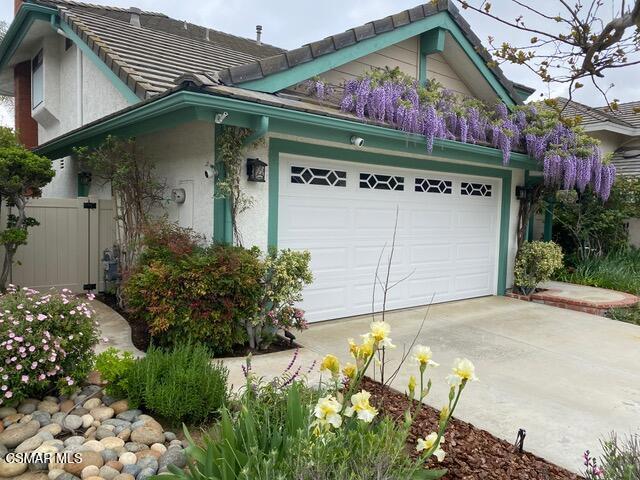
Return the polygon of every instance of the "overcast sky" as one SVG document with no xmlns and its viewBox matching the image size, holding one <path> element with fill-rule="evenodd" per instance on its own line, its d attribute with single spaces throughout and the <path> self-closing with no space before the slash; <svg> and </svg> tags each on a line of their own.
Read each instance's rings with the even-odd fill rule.
<svg viewBox="0 0 640 480">
<path fill-rule="evenodd" d="M 126 7 L 133 6 L 146 10 L 164 13 L 172 17 L 237 35 L 255 38 L 255 24 L 263 25 L 263 41 L 284 48 L 290 49 L 324 37 L 419 4 L 421 0 L 325 0 L 317 2 L 286 0 L 93 0 L 89 3 L 102 3 Z M 492 35 L 499 41 L 507 40 L 516 43 L 526 44 L 532 35 L 514 30 L 481 15 L 467 10 L 463 14 L 477 35 L 485 42 L 488 36 Z M 631 66 L 609 73 L 602 85 L 615 84 L 610 96 L 624 102 L 640 99 L 640 66 Z M 549 94 L 549 88 L 525 67 L 505 64 L 502 68 L 511 80 L 537 88 L 536 96 L 540 93 Z M 523 13 L 530 26 L 546 27 L 536 17 L 532 17 L 508 0 L 493 0 L 493 11 L 510 20 Z M 602 96 L 588 84 L 573 97 L 578 101 L 598 107 L 604 103 Z M 560 2 L 556 0 L 540 0 L 537 5 L 551 15 L 560 13 Z M 0 0 L 1 10 L 0 20 L 10 22 L 13 14 L 13 0 Z M 551 96 L 567 95 L 566 87 L 561 85 L 551 86 Z M 601 11 L 604 16 L 611 16 L 615 0 L 605 0 L 605 6 Z M 0 113 L 0 122 L 5 123 L 8 115 Z"/>
</svg>

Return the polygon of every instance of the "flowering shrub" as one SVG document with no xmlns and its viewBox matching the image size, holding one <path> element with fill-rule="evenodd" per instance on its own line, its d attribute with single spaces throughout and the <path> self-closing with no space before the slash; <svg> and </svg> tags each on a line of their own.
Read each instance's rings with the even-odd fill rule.
<svg viewBox="0 0 640 480">
<path fill-rule="evenodd" d="M 611 433 L 609 437 L 601 440 L 601 444 L 603 453 L 599 463 L 596 458 L 592 457 L 588 449 L 583 455 L 584 475 L 587 480 L 637 480 L 640 476 L 640 434 L 632 434 L 621 440 L 615 433 Z"/>
<path fill-rule="evenodd" d="M 93 311 L 88 303 L 74 296 L 66 289 L 59 293 L 41 293 L 35 290 L 10 288 L 6 294 L 0 296 L 0 404 L 17 403 L 27 397 L 36 395 L 56 387 L 62 391 L 69 391 L 88 374 L 92 367 L 94 357 L 93 348 L 99 339 L 96 324 L 93 318 Z"/>
<path fill-rule="evenodd" d="M 583 130 L 567 120 L 560 121 L 552 103 L 542 108 L 532 105 L 514 107 L 511 112 L 503 102 L 491 107 L 475 99 L 462 99 L 432 81 L 426 86 L 419 85 L 414 78 L 402 74 L 397 68 L 372 71 L 360 78 L 348 80 L 345 84 L 341 105 L 342 110 L 353 113 L 360 118 L 388 124 L 400 130 L 425 136 L 428 152 L 432 151 L 435 139 L 456 140 L 466 143 L 486 144 L 502 150 L 504 165 L 509 163 L 511 151 L 520 149 L 544 165 L 544 175 L 547 186 L 566 189 L 577 188 L 582 192 L 588 184 L 604 201 L 608 198 L 616 173 L 615 166 L 603 157 L 597 141 L 584 134 Z"/>
<path fill-rule="evenodd" d="M 532 241 L 534 242 L 526 242 L 521 248 L 516 259 L 514 270 L 514 283 L 524 295 L 529 295 L 534 292 L 539 283 L 549 280 L 555 271 L 561 268 L 563 263 L 563 254 L 560 246 L 553 242 Z"/>
</svg>

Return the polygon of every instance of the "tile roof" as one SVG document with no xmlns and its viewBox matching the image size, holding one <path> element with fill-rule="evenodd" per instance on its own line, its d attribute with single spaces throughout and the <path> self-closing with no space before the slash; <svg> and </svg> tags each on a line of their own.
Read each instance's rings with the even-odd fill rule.
<svg viewBox="0 0 640 480">
<path fill-rule="evenodd" d="M 98 55 L 105 63 L 143 99 L 176 86 L 175 79 L 182 74 L 204 70 L 216 70 L 244 64 L 285 51 L 279 48 L 264 43 L 259 45 L 253 40 L 235 36 L 170 18 L 163 14 L 138 10 L 90 4 L 67 0 L 30 0 L 35 3 L 57 8 L 61 17 Z M 132 15 L 139 17 L 139 27 L 131 22 Z"/>
<path fill-rule="evenodd" d="M 612 162 L 615 164 L 618 174 L 640 176 L 640 145 L 636 146 L 628 147 L 622 147 L 615 151 L 612 158 Z"/>
<path fill-rule="evenodd" d="M 583 125 L 588 128 L 589 125 L 598 124 L 604 122 L 611 122 L 618 125 L 630 128 L 640 128 L 640 112 L 633 111 L 640 108 L 640 101 L 637 101 L 619 104 L 617 110 L 613 111 L 607 106 L 601 107 L 591 107 L 575 101 L 567 99 L 563 97 L 558 97 L 557 99 L 560 105 L 566 105 L 564 112 L 564 116 L 581 116 Z"/>
<path fill-rule="evenodd" d="M 622 103 L 618 104 L 618 108 L 615 112 L 611 112 L 608 107 L 599 107 L 599 109 L 606 112 L 610 115 L 614 116 L 619 119 L 637 128 L 640 127 L 640 101 L 632 101 L 634 102 Z"/>
<path fill-rule="evenodd" d="M 481 41 L 473 31 L 468 23 L 451 0 L 435 0 L 403 11 L 365 24 L 305 45 L 296 49 L 285 52 L 247 64 L 228 68 L 215 72 L 215 77 L 227 85 L 237 85 L 247 81 L 260 79 L 275 73 L 281 72 L 310 61 L 321 56 L 329 54 L 362 41 L 418 21 L 444 11 L 448 12 L 478 53 L 486 63 L 490 62 L 491 58 Z M 500 68 L 496 66 L 489 66 L 499 81 L 515 101 L 520 98 L 511 81 L 506 78 Z M 214 72 L 203 71 L 203 75 L 210 75 Z"/>
<path fill-rule="evenodd" d="M 467 38 L 486 62 L 490 61 L 489 55 L 451 0 L 441 0 L 427 3 L 363 25 L 289 51 L 265 44 L 257 44 L 254 40 L 239 37 L 174 19 L 160 13 L 91 4 L 68 0 L 27 0 L 36 3 L 57 8 L 61 17 L 140 98 L 147 98 L 175 86 L 184 74 L 199 74 L 217 82 L 234 85 L 288 69 L 358 42 L 447 10 Z M 498 67 L 489 67 L 514 100 L 520 98 L 513 86 Z M 139 18 L 139 26 L 131 21 L 133 14 Z"/>
</svg>

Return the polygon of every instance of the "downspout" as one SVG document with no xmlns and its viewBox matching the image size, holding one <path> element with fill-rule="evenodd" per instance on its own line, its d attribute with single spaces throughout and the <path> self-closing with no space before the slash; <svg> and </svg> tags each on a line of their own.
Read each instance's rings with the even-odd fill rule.
<svg viewBox="0 0 640 480">
<path fill-rule="evenodd" d="M 262 138 L 267 134 L 269 126 L 269 117 L 264 115 L 259 118 L 257 127 L 253 131 L 245 140 L 244 143 L 245 146 L 249 146 Z"/>
</svg>

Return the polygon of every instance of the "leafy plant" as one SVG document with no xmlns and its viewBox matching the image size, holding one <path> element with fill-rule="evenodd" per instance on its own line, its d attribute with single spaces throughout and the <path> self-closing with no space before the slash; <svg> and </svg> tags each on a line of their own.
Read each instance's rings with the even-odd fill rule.
<svg viewBox="0 0 640 480">
<path fill-rule="evenodd" d="M 209 345 L 215 355 L 228 354 L 235 346 L 245 344 L 246 334 L 243 327 L 245 320 L 257 317 L 263 293 L 262 281 L 264 266 L 258 249 L 247 250 L 240 247 L 215 245 L 177 259 L 152 259 L 148 265 L 143 265 L 126 281 L 123 291 L 127 306 L 131 314 L 146 321 L 156 344 L 163 346 L 179 345 L 186 338 Z"/>
<path fill-rule="evenodd" d="M 27 243 L 28 229 L 39 224 L 35 219 L 26 215 L 26 207 L 29 199 L 40 195 L 43 187 L 50 182 L 55 173 L 49 159 L 37 155 L 18 143 L 15 132 L 5 127 L 0 127 L 0 201 L 5 201 L 7 207 L 15 207 L 18 215 L 8 214 L 6 228 L 0 232 L 0 245 L 4 247 L 4 259 L 2 269 L 0 273 L 0 292 L 5 290 L 13 263 L 13 259 L 19 247 Z"/>
<path fill-rule="evenodd" d="M 594 458 L 590 456 L 590 452 L 586 451 L 584 455 L 584 461 L 585 469 L 584 473 L 587 480 L 636 480 L 640 479 L 640 434 L 633 434 L 621 441 L 615 433 L 611 433 L 609 437 L 601 441 L 603 452 L 599 462 Z"/>
<path fill-rule="evenodd" d="M 183 343 L 170 350 L 165 350 L 155 347 L 151 347 L 144 358 L 135 361 L 127 376 L 126 386 L 130 405 L 142 407 L 175 423 L 187 421 L 195 423 L 202 422 L 216 415 L 228 400 L 228 388 L 227 384 L 228 370 L 221 362 L 211 362 L 211 350 L 201 345 L 189 343 Z"/>
<path fill-rule="evenodd" d="M 524 243 L 520 250 L 516 259 L 514 270 L 514 284 L 523 294 L 528 295 L 534 292 L 537 286 L 542 282 L 549 280 L 555 271 L 562 267 L 563 255 L 561 248 L 555 242 L 548 242 L 534 241 Z"/>
<path fill-rule="evenodd" d="M 114 347 L 111 347 L 96 356 L 95 367 L 100 373 L 102 379 L 107 382 L 106 391 L 108 394 L 117 398 L 127 398 L 129 387 L 129 374 L 135 363 L 135 359 L 131 353 L 121 351 Z"/>
<path fill-rule="evenodd" d="M 89 304 L 75 296 L 66 289 L 59 293 L 42 293 L 29 289 L 17 290 L 11 286 L 7 293 L 0 296 L 0 405 L 20 402 L 23 398 L 39 395 L 54 388 L 64 392 L 70 392 L 85 378 L 92 368 L 94 357 L 93 348 L 98 340 L 98 331 L 93 317 L 94 313 Z"/>
</svg>

